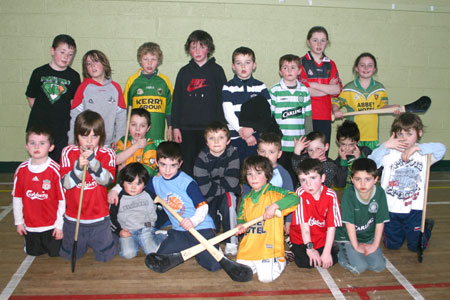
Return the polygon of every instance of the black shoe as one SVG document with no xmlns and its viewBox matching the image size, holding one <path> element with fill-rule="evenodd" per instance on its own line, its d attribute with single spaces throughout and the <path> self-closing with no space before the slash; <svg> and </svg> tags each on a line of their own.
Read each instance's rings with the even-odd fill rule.
<svg viewBox="0 0 450 300">
<path fill-rule="evenodd" d="M 429 230 L 431 232 L 434 226 L 434 222 L 435 223 L 433 219 L 429 218 L 430 219 L 426 219 L 425 222 L 425 230 Z"/>
</svg>

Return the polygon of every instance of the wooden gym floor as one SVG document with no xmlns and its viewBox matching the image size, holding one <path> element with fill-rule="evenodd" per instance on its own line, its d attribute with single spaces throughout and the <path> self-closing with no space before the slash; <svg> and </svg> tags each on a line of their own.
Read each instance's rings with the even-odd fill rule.
<svg viewBox="0 0 450 300">
<path fill-rule="evenodd" d="M 95 262 L 91 249 L 81 260 L 77 261 L 75 273 L 71 273 L 71 263 L 61 258 L 35 257 L 27 256 L 23 251 L 23 239 L 15 231 L 10 195 L 12 178 L 12 174 L 0 174 L 0 299 L 174 299 L 352 299 L 450 299 L 450 199 L 450 172 L 433 172 L 431 176 L 427 215 L 436 221 L 430 245 L 424 255 L 424 263 L 418 263 L 416 254 L 408 251 L 404 245 L 402 249 L 395 251 L 383 250 L 387 260 L 387 269 L 379 273 L 368 271 L 358 276 L 354 275 L 337 265 L 327 270 L 319 269 L 305 270 L 297 268 L 293 263 L 289 265 L 279 279 L 272 283 L 266 284 L 260 283 L 255 276 L 252 282 L 244 283 L 233 282 L 222 270 L 211 274 L 202 268 L 192 259 L 164 274 L 155 273 L 145 266 L 143 253 L 131 260 L 124 260 L 118 256 L 108 263 Z"/>
</svg>

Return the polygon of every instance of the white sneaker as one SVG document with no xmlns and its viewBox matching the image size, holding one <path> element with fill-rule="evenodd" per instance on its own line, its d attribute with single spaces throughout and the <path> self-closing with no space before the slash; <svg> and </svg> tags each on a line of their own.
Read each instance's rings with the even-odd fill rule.
<svg viewBox="0 0 450 300">
<path fill-rule="evenodd" d="M 238 245 L 233 243 L 226 243 L 225 251 L 225 255 L 237 256 Z"/>
</svg>

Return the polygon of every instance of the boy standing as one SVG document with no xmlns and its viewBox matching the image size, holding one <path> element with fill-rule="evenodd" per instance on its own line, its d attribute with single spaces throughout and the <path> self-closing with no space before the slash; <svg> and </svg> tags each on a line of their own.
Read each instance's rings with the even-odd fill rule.
<svg viewBox="0 0 450 300">
<path fill-rule="evenodd" d="M 54 161 L 59 162 L 62 150 L 67 145 L 68 141 L 67 132 L 70 127 L 70 118 L 71 102 L 80 83 L 80 77 L 78 73 L 69 67 L 75 54 L 76 48 L 75 41 L 69 35 L 61 34 L 54 38 L 50 51 L 52 58 L 51 62 L 35 69 L 32 74 L 26 92 L 27 99 L 31 108 L 26 131 L 33 125 L 45 125 L 52 131 L 54 138 L 54 147 L 52 151 L 49 155 Z"/>
<path fill-rule="evenodd" d="M 162 243 L 157 251 L 158 254 L 166 254 L 178 252 L 198 244 L 198 241 L 187 231 L 191 228 L 194 228 L 207 239 L 214 237 L 214 223 L 212 219 L 208 214 L 208 205 L 199 188 L 195 181 L 185 173 L 179 170 L 183 162 L 180 145 L 174 142 L 163 142 L 158 146 L 157 151 L 158 176 L 153 177 L 146 183 L 146 190 L 153 195 L 157 195 L 165 201 L 179 214 L 184 218 L 181 223 L 171 214 L 166 211 L 172 224 L 172 228 L 168 232 L 168 236 Z M 222 267 L 206 250 L 194 257 L 201 266 L 210 271 L 217 271 Z"/>
<path fill-rule="evenodd" d="M 266 85 L 262 82 L 255 79 L 252 75 L 256 68 L 256 59 L 254 51 L 247 47 L 240 47 L 235 49 L 232 55 L 232 68 L 235 73 L 234 78 L 223 85 L 222 93 L 224 114 L 230 131 L 231 140 L 231 144 L 237 148 L 241 163 L 248 156 L 256 154 L 257 150 L 256 148 L 258 136 L 254 128 L 240 126 L 239 117 L 241 110 L 241 106 L 250 99 L 260 95 L 269 101 L 270 97 Z"/>
<path fill-rule="evenodd" d="M 280 82 L 271 87 L 269 91 L 271 98 L 271 110 L 283 134 L 282 143 L 283 154 L 279 161 L 286 169 L 290 169 L 292 152 L 294 151 L 294 138 L 298 139 L 303 136 L 312 131 L 312 113 L 310 96 L 308 88 L 299 82 L 296 77 L 301 73 L 300 58 L 295 55 L 289 54 L 281 57 L 279 61 L 279 73 L 282 78 Z"/>
<path fill-rule="evenodd" d="M 323 185 L 325 179 L 322 164 L 319 160 L 308 158 L 299 163 L 296 170 L 301 186 L 297 190 L 300 200 L 297 210 L 293 213 L 293 222 L 290 228 L 290 241 L 292 245 L 291 249 L 295 256 L 295 263 L 300 268 L 311 268 L 316 267 L 329 268 L 337 262 L 337 251 L 333 248 L 333 244 L 336 228 L 342 226 L 341 218 L 338 200 L 335 192 Z"/>
<path fill-rule="evenodd" d="M 167 76 L 163 75 L 158 71 L 158 67 L 163 63 L 163 54 L 158 44 L 151 42 L 142 44 L 138 49 L 137 54 L 137 60 L 141 67 L 135 74 L 129 77 L 126 83 L 124 94 L 124 98 L 127 105 L 136 108 L 142 108 L 146 110 L 150 113 L 152 121 L 152 127 L 146 136 L 154 140 L 156 147 L 161 142 L 165 140 L 165 126 L 167 120 L 167 139 L 172 140 L 171 112 L 172 108 L 172 95 L 173 89 L 170 81 Z"/>
<path fill-rule="evenodd" d="M 194 173 L 194 178 L 207 202 L 209 207 L 209 214 L 213 219 L 217 231 L 219 231 L 222 223 L 224 233 L 236 226 L 236 194 L 240 194 L 241 190 L 239 183 L 239 157 L 237 151 L 230 143 L 230 134 L 228 128 L 224 123 L 218 122 L 213 122 L 205 128 L 205 138 L 207 146 L 199 154 L 195 162 L 193 173 Z M 237 237 L 232 237 L 226 241 L 225 254 L 237 255 Z"/>
<path fill-rule="evenodd" d="M 372 151 L 368 146 L 358 146 L 360 138 L 360 133 L 357 125 L 354 121 L 346 120 L 337 128 L 336 139 L 339 146 L 338 156 L 335 161 L 337 167 L 337 171 L 335 183 L 336 187 L 347 187 L 353 184 L 350 177 L 351 167 L 354 161 L 359 158 L 367 158 Z"/>
<path fill-rule="evenodd" d="M 424 204 L 427 163 L 427 154 L 431 154 L 431 165 L 445 157 L 446 147 L 440 143 L 431 143 L 417 144 L 423 134 L 423 124 L 419 116 L 412 113 L 404 113 L 396 117 L 391 127 L 392 137 L 375 149 L 369 157 L 375 161 L 378 167 L 384 167 L 380 185 L 385 189 L 388 203 L 390 221 L 386 226 L 384 232 L 384 245 L 390 249 L 399 249 L 406 238 L 409 251 L 416 252 L 418 248 L 422 215 Z M 428 244 L 434 223 L 433 219 L 427 219 L 425 223 L 423 250 Z"/>
<path fill-rule="evenodd" d="M 214 121 L 224 121 L 222 105 L 222 88 L 226 80 L 225 74 L 221 66 L 216 63 L 214 58 L 210 58 L 214 52 L 215 48 L 212 37 L 207 32 L 200 30 L 196 30 L 190 34 L 184 46 L 186 53 L 192 57 L 191 61 L 188 64 L 181 68 L 177 75 L 173 98 L 172 117 L 173 135 L 174 141 L 181 144 L 181 148 L 183 155 L 183 169 L 187 174 L 192 175 L 194 164 L 198 154 L 205 145 L 204 134 L 204 130 L 206 126 Z"/>
<path fill-rule="evenodd" d="M 26 147 L 31 158 L 20 165 L 15 172 L 14 181 L 14 185 L 12 193 L 13 199 L 14 219 L 17 233 L 25 238 L 25 248 L 28 255 L 38 256 L 47 252 L 50 257 L 59 256 L 59 251 L 63 234 L 62 230 L 63 224 L 63 215 L 65 211 L 65 203 L 64 192 L 61 183 L 60 170 L 60 166 L 47 155 L 54 149 L 53 139 L 49 130 L 42 126 L 33 126 L 28 129 L 26 139 Z"/>
<path fill-rule="evenodd" d="M 351 179 L 354 186 L 348 186 L 345 190 L 341 202 L 342 222 L 346 224 L 337 230 L 336 237 L 339 247 L 338 260 L 340 265 L 355 274 L 359 274 L 368 269 L 377 272 L 382 271 L 385 267 L 385 260 L 379 246 L 385 222 L 389 222 L 389 217 L 387 208 L 386 197 L 384 190 L 376 184 L 378 178 L 376 164 L 370 159 L 362 158 L 357 160 L 352 164 L 351 173 Z"/>
</svg>

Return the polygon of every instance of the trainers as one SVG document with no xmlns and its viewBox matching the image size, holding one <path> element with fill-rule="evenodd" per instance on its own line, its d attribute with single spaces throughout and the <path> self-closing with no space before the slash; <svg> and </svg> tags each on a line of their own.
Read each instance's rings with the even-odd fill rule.
<svg viewBox="0 0 450 300">
<path fill-rule="evenodd" d="M 425 230 L 429 230 L 431 232 L 434 226 L 434 222 L 435 223 L 433 219 L 429 218 L 430 219 L 426 219 L 425 222 Z"/>
<path fill-rule="evenodd" d="M 293 252 L 288 250 L 286 250 L 285 253 L 285 255 L 287 263 L 293 262 L 295 260 L 295 256 Z"/>
<path fill-rule="evenodd" d="M 287 236 L 285 239 L 285 241 L 289 248 L 290 250 L 292 248 L 292 244 L 290 240 L 290 236 Z"/>
<path fill-rule="evenodd" d="M 226 243 L 225 252 L 224 251 L 225 255 L 237 256 L 238 245 L 233 243 Z"/>
</svg>

